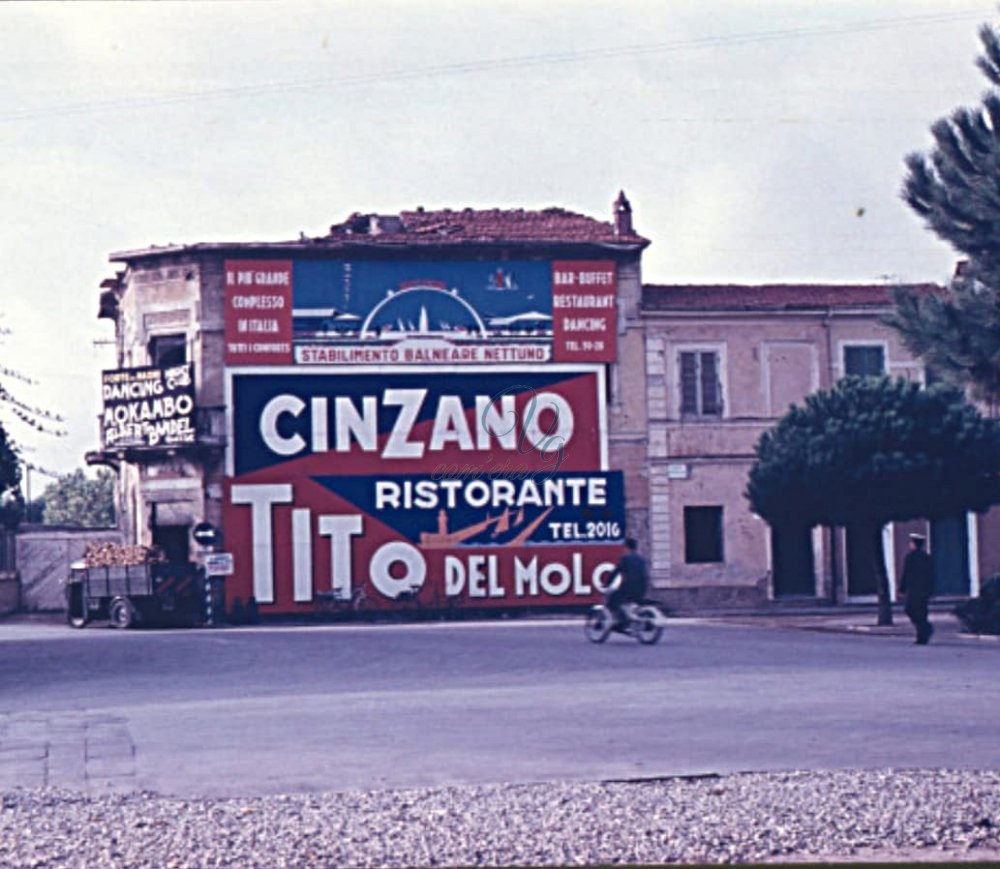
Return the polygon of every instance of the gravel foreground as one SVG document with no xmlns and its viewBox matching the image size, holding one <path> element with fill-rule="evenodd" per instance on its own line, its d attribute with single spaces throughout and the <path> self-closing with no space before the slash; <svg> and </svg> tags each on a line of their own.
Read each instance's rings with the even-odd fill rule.
<svg viewBox="0 0 1000 869">
<path fill-rule="evenodd" d="M 273 796 L 249 799 L 179 799 L 138 792 L 98 796 L 48 789 L 8 791 L 0 799 L 0 865 L 15 867 L 208 867 L 574 865 L 625 863 L 785 862 L 799 860 L 984 860 L 1000 858 L 1000 771 L 873 771 L 769 773 L 625 783 L 570 783 L 482 786 Z"/>
</svg>

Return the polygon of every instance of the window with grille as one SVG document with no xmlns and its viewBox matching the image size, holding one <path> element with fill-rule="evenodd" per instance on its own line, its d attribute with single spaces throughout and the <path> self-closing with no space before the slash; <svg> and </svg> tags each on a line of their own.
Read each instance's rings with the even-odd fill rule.
<svg viewBox="0 0 1000 869">
<path fill-rule="evenodd" d="M 884 348 L 879 345 L 844 346 L 844 368 L 845 376 L 870 376 L 881 377 L 885 372 Z"/>
<path fill-rule="evenodd" d="M 680 374 L 681 414 L 685 416 L 719 416 L 722 412 L 722 401 L 719 365 L 719 354 L 714 351 L 685 351 L 680 353 Z"/>
</svg>

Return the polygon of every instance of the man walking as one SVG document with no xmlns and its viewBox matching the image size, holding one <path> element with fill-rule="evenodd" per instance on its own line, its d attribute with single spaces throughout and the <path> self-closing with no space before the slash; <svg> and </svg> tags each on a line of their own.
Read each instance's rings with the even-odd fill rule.
<svg viewBox="0 0 1000 869">
<path fill-rule="evenodd" d="M 926 537 L 918 534 L 911 534 L 909 540 L 911 549 L 905 558 L 899 590 L 905 595 L 905 611 L 916 630 L 916 644 L 927 644 L 934 630 L 928 618 L 928 608 L 929 600 L 933 593 L 933 567 L 931 558 L 925 550 Z"/>
</svg>

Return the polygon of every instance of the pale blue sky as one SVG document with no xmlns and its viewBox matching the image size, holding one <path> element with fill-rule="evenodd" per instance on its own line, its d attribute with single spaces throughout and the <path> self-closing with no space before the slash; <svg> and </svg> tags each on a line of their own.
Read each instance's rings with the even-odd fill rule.
<svg viewBox="0 0 1000 869">
<path fill-rule="evenodd" d="M 999 20 L 993 0 L 731 2 L 447 2 L 408 0 L 395 3 L 95 3 L 0 4 L 0 195 L 5 206 L 0 225 L 5 281 L 0 287 L 1 322 L 15 331 L 0 344 L 0 365 L 17 368 L 40 381 L 18 395 L 66 414 L 69 438 L 45 439 L 2 417 L 36 464 L 62 473 L 82 465 L 82 452 L 98 446 L 99 370 L 114 363 L 111 351 L 92 342 L 113 337 L 110 323 L 96 320 L 99 280 L 113 272 L 107 253 L 154 243 L 294 238 L 301 230 L 316 235 L 354 211 L 393 212 L 414 207 L 565 207 L 607 220 L 619 187 L 632 199 L 636 228 L 653 241 L 644 258 L 644 279 L 651 282 L 873 281 L 887 275 L 906 280 L 944 280 L 955 257 L 919 224 L 898 197 L 905 153 L 929 145 L 928 125 L 958 105 L 975 103 L 986 84 L 974 67 L 980 23 Z"/>
</svg>

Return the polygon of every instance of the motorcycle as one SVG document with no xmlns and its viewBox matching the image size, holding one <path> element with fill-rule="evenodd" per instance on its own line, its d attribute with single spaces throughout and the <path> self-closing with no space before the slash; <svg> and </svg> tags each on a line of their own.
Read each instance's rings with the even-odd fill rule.
<svg viewBox="0 0 1000 869">
<path fill-rule="evenodd" d="M 627 622 L 620 632 L 635 637 L 640 643 L 649 645 L 657 643 L 662 637 L 666 623 L 666 617 L 658 605 L 650 601 L 644 601 L 640 603 L 625 603 L 622 608 L 627 618 Z M 614 629 L 615 617 L 611 610 L 604 604 L 596 604 L 586 614 L 585 631 L 587 638 L 594 643 L 603 643 Z"/>
</svg>

